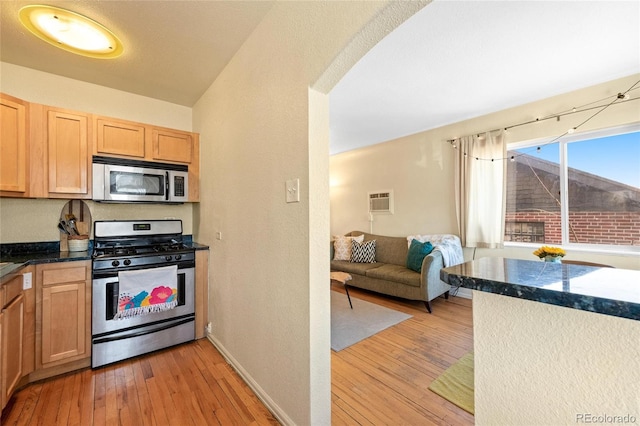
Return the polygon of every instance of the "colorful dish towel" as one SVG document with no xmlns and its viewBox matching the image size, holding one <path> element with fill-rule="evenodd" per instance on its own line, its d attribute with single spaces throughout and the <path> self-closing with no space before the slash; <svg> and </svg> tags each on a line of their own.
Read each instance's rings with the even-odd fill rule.
<svg viewBox="0 0 640 426">
<path fill-rule="evenodd" d="M 177 306 L 177 265 L 161 267 L 151 269 L 130 271 L 122 271 L 118 273 L 119 291 L 118 309 L 114 319 L 124 319 L 172 309 Z"/>
</svg>

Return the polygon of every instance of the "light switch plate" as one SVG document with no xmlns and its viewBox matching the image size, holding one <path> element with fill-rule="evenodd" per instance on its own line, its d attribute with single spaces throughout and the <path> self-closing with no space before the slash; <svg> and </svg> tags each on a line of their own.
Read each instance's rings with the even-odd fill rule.
<svg viewBox="0 0 640 426">
<path fill-rule="evenodd" d="M 291 179 L 286 181 L 286 203 L 300 202 L 299 185 L 299 179 Z"/>
</svg>

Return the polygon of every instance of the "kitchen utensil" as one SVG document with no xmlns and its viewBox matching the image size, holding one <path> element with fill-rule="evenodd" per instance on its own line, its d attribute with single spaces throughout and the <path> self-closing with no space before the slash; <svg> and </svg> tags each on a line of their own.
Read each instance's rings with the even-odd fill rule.
<svg viewBox="0 0 640 426">
<path fill-rule="evenodd" d="M 57 225 L 58 229 L 62 232 L 68 235 L 70 235 L 69 231 L 68 231 L 62 223 L 62 219 Z"/>
<path fill-rule="evenodd" d="M 75 223 L 75 219 L 74 221 L 73 219 L 68 222 L 69 226 L 74 234 L 76 235 L 80 235 L 80 233 L 77 228 Z"/>
<path fill-rule="evenodd" d="M 73 235 L 73 233 L 69 225 L 64 219 L 60 219 L 60 223 L 66 231 L 67 234 L 69 235 Z"/>
<path fill-rule="evenodd" d="M 80 233 L 77 228 L 75 223 L 76 219 L 74 215 L 72 214 L 66 214 L 65 217 L 67 220 L 68 226 L 74 235 L 80 235 Z"/>
</svg>

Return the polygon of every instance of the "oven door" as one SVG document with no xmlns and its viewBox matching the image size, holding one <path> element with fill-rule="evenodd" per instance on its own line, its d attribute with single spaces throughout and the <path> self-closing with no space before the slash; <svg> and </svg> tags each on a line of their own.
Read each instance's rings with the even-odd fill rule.
<svg viewBox="0 0 640 426">
<path fill-rule="evenodd" d="M 112 333 L 156 323 L 160 326 L 172 320 L 194 315 L 195 311 L 194 304 L 194 266 L 177 270 L 178 297 L 178 304 L 175 308 L 164 311 L 154 312 L 128 318 L 114 319 L 117 310 L 119 290 L 117 273 L 107 277 L 101 276 L 92 280 L 92 337 L 101 337 L 105 334 Z"/>
</svg>

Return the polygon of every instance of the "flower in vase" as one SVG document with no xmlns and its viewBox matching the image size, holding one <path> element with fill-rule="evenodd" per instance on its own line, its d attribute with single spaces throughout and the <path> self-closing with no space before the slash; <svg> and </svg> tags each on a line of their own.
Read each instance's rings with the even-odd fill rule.
<svg viewBox="0 0 640 426">
<path fill-rule="evenodd" d="M 532 253 L 542 259 L 546 258 L 547 256 L 558 257 L 562 257 L 566 255 L 566 252 L 562 248 L 556 247 L 547 246 L 543 246 Z"/>
</svg>

